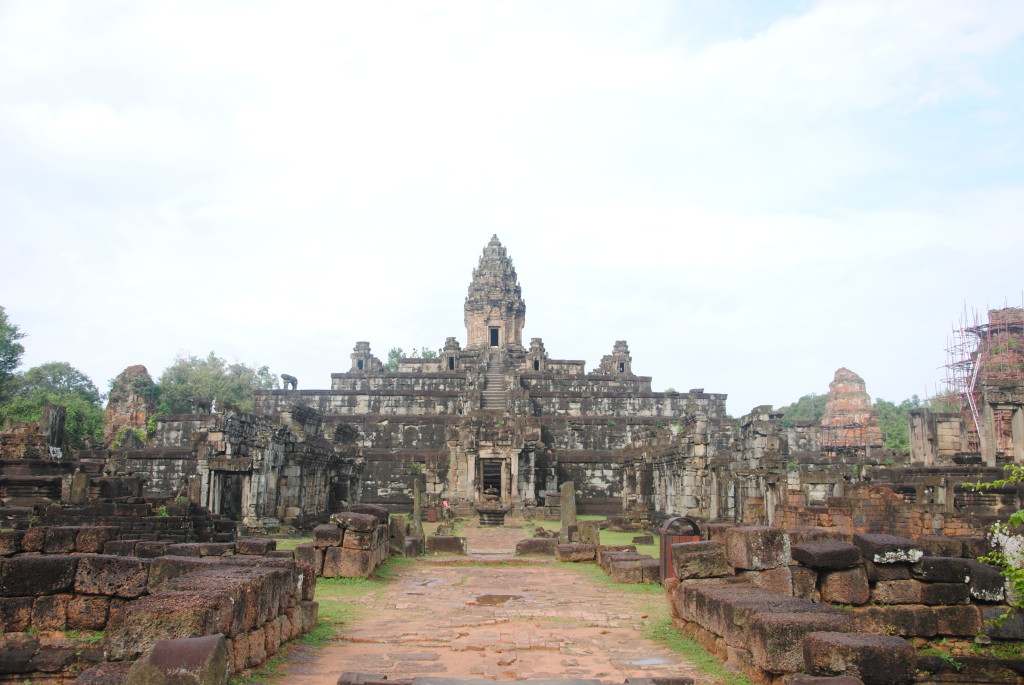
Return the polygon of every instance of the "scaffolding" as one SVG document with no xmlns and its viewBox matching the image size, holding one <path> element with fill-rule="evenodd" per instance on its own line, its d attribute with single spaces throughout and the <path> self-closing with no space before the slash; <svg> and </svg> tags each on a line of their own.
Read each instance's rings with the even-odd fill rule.
<svg viewBox="0 0 1024 685">
<path fill-rule="evenodd" d="M 947 344 L 946 382 L 948 399 L 954 406 L 950 408 L 960 413 L 965 432 L 968 452 L 981 452 L 981 385 L 985 382 L 1024 382 L 1024 302 L 1021 307 L 1008 307 L 988 311 L 988 321 L 983 323 L 977 310 L 968 311 L 966 305 L 958 326 L 954 326 Z M 1010 416 L 998 410 L 994 416 L 997 437 L 1004 435 L 1009 427 Z"/>
</svg>

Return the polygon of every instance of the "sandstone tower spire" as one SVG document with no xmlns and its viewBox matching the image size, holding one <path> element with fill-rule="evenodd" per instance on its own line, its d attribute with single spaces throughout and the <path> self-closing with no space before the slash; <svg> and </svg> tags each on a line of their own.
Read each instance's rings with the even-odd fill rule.
<svg viewBox="0 0 1024 685">
<path fill-rule="evenodd" d="M 512 261 L 496 235 L 493 236 L 483 251 L 478 267 L 474 269 L 465 304 L 465 323 L 467 327 L 467 348 L 494 347 L 503 347 L 522 344 L 522 331 L 525 321 L 525 305 Z"/>
</svg>

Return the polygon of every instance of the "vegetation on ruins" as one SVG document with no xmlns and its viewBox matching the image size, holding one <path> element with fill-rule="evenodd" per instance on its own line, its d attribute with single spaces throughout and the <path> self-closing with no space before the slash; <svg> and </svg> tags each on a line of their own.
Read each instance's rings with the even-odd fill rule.
<svg viewBox="0 0 1024 685">
<path fill-rule="evenodd" d="M 825 410 L 827 395 L 822 395 L 815 393 L 810 393 L 801 397 L 795 402 L 791 404 L 780 408 L 778 412 L 782 413 L 784 421 L 805 421 L 820 422 Z"/>
<path fill-rule="evenodd" d="M 49 362 L 12 376 L 8 383 L 14 390 L 14 396 L 0 408 L 0 418 L 18 422 L 36 422 L 41 418 L 43 405 L 50 404 L 62 406 L 66 411 L 65 434 L 70 444 L 75 447 L 85 447 L 90 440 L 97 441 L 102 439 L 104 419 L 102 404 L 103 396 L 90 378 L 67 362 Z"/>
<path fill-rule="evenodd" d="M 229 363 L 211 351 L 206 358 L 178 355 L 173 364 L 163 371 L 157 382 L 159 390 L 159 412 L 164 413 L 187 413 L 191 411 L 191 400 L 198 397 L 208 400 L 216 399 L 218 405 L 227 402 L 245 411 L 253 411 L 253 391 L 259 389 L 272 389 L 278 387 L 278 377 L 266 366 L 254 367 L 237 362 Z"/>
<path fill-rule="evenodd" d="M 990 536 L 994 546 L 993 550 L 978 560 L 996 566 L 1006 581 L 1008 611 L 993 622 L 999 626 L 1019 612 L 1024 611 L 1024 545 L 1020 536 L 1014 533 L 1024 524 L 1024 510 L 1018 510 L 1010 515 L 1006 522 L 995 522 L 990 529 Z M 964 483 L 965 487 L 980 491 L 1022 486 L 1024 482 L 1024 466 L 1008 463 L 1004 468 L 1007 474 L 1005 478 L 986 483 Z"/>
<path fill-rule="evenodd" d="M 397 372 L 399 367 L 399 361 L 408 357 L 402 347 L 392 347 L 387 354 L 387 360 L 383 365 L 385 369 L 391 372 Z M 419 356 L 425 359 L 437 358 L 438 352 L 426 346 L 417 349 Z"/>
<path fill-rule="evenodd" d="M 909 423 L 908 414 L 911 409 L 921 408 L 922 404 L 920 399 L 916 394 L 898 404 L 879 398 L 873 404 L 873 408 L 879 412 L 879 427 L 882 433 L 884 447 L 894 452 L 908 454 L 910 449 Z"/>
<path fill-rule="evenodd" d="M 4 308 L 0 305 L 0 404 L 6 403 L 14 394 L 13 382 L 15 370 L 19 364 L 25 348 L 17 341 L 25 337 L 16 324 L 11 323 L 7 316 Z"/>
</svg>

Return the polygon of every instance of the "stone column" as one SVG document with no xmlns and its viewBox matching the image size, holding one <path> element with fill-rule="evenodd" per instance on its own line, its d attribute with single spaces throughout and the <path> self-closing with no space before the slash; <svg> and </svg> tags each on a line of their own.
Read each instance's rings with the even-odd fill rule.
<svg viewBox="0 0 1024 685">
<path fill-rule="evenodd" d="M 997 444 L 995 430 L 995 420 L 993 408 L 983 397 L 982 402 L 980 441 L 981 456 L 984 464 L 989 467 L 996 467 L 996 458 Z"/>
<path fill-rule="evenodd" d="M 1015 464 L 1024 464 L 1024 407 L 1018 405 L 1013 408 L 1011 424 L 1014 458 Z"/>
<path fill-rule="evenodd" d="M 569 527 L 577 525 L 576 507 L 575 498 L 574 485 L 573 481 L 564 482 L 560 487 L 561 517 L 561 523 L 559 537 L 559 542 L 564 544 L 569 542 Z"/>
</svg>

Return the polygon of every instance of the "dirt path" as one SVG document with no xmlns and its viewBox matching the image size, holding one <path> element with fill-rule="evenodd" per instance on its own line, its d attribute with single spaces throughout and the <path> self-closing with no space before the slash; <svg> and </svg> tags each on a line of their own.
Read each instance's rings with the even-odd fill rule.
<svg viewBox="0 0 1024 685">
<path fill-rule="evenodd" d="M 564 565 L 542 561 L 525 565 L 493 565 L 508 557 L 515 540 L 523 538 L 522 529 L 469 529 L 471 558 L 429 559 L 403 569 L 377 598 L 369 597 L 361 619 L 343 627 L 338 641 L 322 649 L 300 648 L 291 652 L 282 669 L 286 685 L 333 685 L 344 671 L 386 675 L 392 679 L 418 676 L 501 679 L 592 678 L 621 683 L 628 677 L 692 676 L 700 683 L 714 682 L 698 675 L 691 664 L 661 645 L 641 637 L 644 628 L 665 601 L 662 594 L 634 594 L 596 581 Z"/>
</svg>

